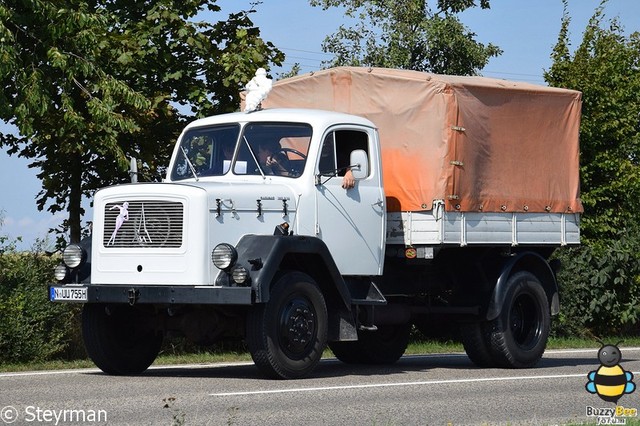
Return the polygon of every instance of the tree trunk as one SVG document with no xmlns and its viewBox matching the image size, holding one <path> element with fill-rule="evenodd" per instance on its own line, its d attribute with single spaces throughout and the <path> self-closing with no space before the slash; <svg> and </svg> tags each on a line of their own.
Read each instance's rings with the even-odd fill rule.
<svg viewBox="0 0 640 426">
<path fill-rule="evenodd" d="M 81 205 L 82 197 L 82 157 L 80 153 L 74 153 L 70 159 L 70 179 L 68 211 L 69 215 L 68 219 L 68 223 L 70 235 L 70 243 L 78 243 L 81 239 L 81 221 L 82 209 Z"/>
</svg>

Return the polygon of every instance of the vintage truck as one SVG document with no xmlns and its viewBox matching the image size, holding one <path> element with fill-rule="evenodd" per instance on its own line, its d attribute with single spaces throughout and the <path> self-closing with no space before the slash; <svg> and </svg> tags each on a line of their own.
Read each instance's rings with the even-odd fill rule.
<svg viewBox="0 0 640 426">
<path fill-rule="evenodd" d="M 312 373 L 327 345 L 339 360 L 349 363 L 387 364 L 396 362 L 406 350 L 412 326 L 429 333 L 455 325 L 469 357 L 476 365 L 518 368 L 534 366 L 545 350 L 552 315 L 559 313 L 557 266 L 549 257 L 557 247 L 580 244 L 579 135 L 581 93 L 574 91 L 479 77 L 458 77 L 388 69 L 342 67 L 277 81 L 259 111 L 225 114 L 192 121 L 179 136 L 164 182 L 127 184 L 101 189 L 95 194 L 92 238 L 64 250 L 64 264 L 55 269 L 59 283 L 48 286 L 52 302 L 83 302 L 82 332 L 87 352 L 98 367 L 108 374 L 140 374 L 153 362 L 167 333 L 180 333 L 198 343 L 209 344 L 228 337 L 243 337 L 259 371 L 272 378 L 302 378 Z M 345 175 L 356 183 L 351 189 Z"/>
</svg>

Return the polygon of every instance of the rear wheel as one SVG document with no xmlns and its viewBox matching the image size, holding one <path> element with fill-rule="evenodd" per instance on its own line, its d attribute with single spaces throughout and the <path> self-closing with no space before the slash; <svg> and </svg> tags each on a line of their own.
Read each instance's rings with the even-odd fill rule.
<svg viewBox="0 0 640 426">
<path fill-rule="evenodd" d="M 511 368 L 526 368 L 535 365 L 543 355 L 546 345 L 550 328 L 550 309 L 546 294 L 540 282 L 535 275 L 526 271 L 520 271 L 510 277 L 507 283 L 508 288 L 503 308 L 499 316 L 488 324 L 487 335 L 494 362 L 499 366 Z"/>
<path fill-rule="evenodd" d="M 336 341 L 334 342 L 329 342 L 328 345 L 331 350 L 337 359 L 344 363 L 350 364 L 354 364 L 365 363 L 364 357 L 361 348 L 361 343 L 358 341 Z"/>
<path fill-rule="evenodd" d="M 146 370 L 153 362 L 159 353 L 163 338 L 162 334 L 155 331 L 151 315 L 137 308 L 124 305 L 84 304 L 82 319 L 82 332 L 86 350 L 89 356 L 99 369 L 106 373 L 116 375 L 139 374 Z"/>
<path fill-rule="evenodd" d="M 544 289 L 536 276 L 529 272 L 521 271 L 510 277 L 507 283 L 508 289 L 500 315 L 495 320 L 461 324 L 461 331 L 464 348 L 471 361 L 481 367 L 488 367 L 525 368 L 534 366 L 543 355 L 548 337 L 551 323 L 549 304 Z"/>
<path fill-rule="evenodd" d="M 265 304 L 255 305 L 249 312 L 247 322 L 247 345 L 254 361 L 259 370 L 268 377 L 287 379 L 303 378 L 309 375 L 319 362 L 326 346 L 327 336 L 327 309 L 323 295 L 311 277 L 299 272 L 288 272 L 278 279 L 271 289 L 270 300 Z"/>
<path fill-rule="evenodd" d="M 479 367 L 490 367 L 494 365 L 493 355 L 489 346 L 489 340 L 486 334 L 486 324 L 481 322 L 475 322 L 471 323 L 464 323 L 460 325 L 460 329 L 462 341 L 465 351 L 472 362 Z"/>
<path fill-rule="evenodd" d="M 358 332 L 358 341 L 330 342 L 329 347 L 340 361 L 351 364 L 392 364 L 399 360 L 404 353 L 407 347 L 409 340 L 411 328 L 411 324 L 402 324 L 398 325 L 389 325 L 379 326 L 377 331 L 362 331 Z"/>
</svg>

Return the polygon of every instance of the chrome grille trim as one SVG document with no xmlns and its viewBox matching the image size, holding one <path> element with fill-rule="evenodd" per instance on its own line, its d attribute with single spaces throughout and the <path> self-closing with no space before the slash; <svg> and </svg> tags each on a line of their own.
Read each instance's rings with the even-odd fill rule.
<svg viewBox="0 0 640 426">
<path fill-rule="evenodd" d="M 104 223 L 103 244 L 104 248 L 135 248 L 139 247 L 158 248 L 181 248 L 183 237 L 183 226 L 184 207 L 182 203 L 162 200 L 122 200 L 124 201 L 107 203 L 104 209 Z"/>
</svg>

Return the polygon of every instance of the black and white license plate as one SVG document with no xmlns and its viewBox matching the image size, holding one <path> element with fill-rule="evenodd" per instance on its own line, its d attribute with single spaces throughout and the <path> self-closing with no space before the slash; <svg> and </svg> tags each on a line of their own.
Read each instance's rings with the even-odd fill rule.
<svg viewBox="0 0 640 426">
<path fill-rule="evenodd" d="M 87 287 L 50 287 L 50 301 L 59 301 L 86 302 L 88 299 Z"/>
</svg>

